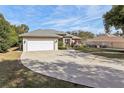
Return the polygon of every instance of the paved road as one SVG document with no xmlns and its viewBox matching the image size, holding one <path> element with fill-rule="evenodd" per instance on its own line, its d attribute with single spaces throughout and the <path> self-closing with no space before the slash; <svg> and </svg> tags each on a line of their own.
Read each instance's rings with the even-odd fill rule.
<svg viewBox="0 0 124 93">
<path fill-rule="evenodd" d="M 56 51 L 36 52 L 26 52 L 22 54 L 21 58 L 23 65 L 32 70 L 35 72 L 41 73 L 41 74 L 60 79 L 71 82 L 89 86 L 92 87 L 124 87 L 124 60 L 115 59 L 111 59 L 94 55 L 86 53 L 76 52 L 78 51 L 73 51 L 69 50 L 71 51 Z"/>
</svg>

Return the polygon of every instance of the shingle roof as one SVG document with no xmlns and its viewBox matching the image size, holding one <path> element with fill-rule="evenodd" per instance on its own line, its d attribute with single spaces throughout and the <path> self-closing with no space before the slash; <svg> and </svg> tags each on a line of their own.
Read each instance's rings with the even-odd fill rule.
<svg viewBox="0 0 124 93">
<path fill-rule="evenodd" d="M 82 39 L 80 37 L 69 34 L 68 35 L 67 33 L 65 37 L 71 37 L 73 39 Z"/>
<path fill-rule="evenodd" d="M 87 42 L 124 42 L 124 38 L 119 36 L 109 35 L 105 35 L 103 36 L 99 36 L 95 38 L 91 39 L 88 39 Z"/>
<path fill-rule="evenodd" d="M 45 30 L 40 29 L 30 32 L 22 34 L 19 36 L 26 37 L 62 37 L 58 34 L 66 34 L 63 32 L 58 31 L 54 30 L 48 29 Z"/>
<path fill-rule="evenodd" d="M 81 38 L 77 36 L 74 36 L 71 38 L 76 39 L 81 39 Z"/>
<path fill-rule="evenodd" d="M 54 37 L 61 38 L 62 36 L 60 35 L 63 35 L 65 37 L 71 37 L 73 39 L 80 39 L 82 38 L 69 34 L 65 33 L 65 32 L 53 30 L 52 29 L 48 29 L 42 30 L 44 29 L 39 29 L 34 31 L 26 33 L 19 35 L 22 37 Z"/>
<path fill-rule="evenodd" d="M 63 37 L 69 38 L 67 37 L 72 37 L 74 36 L 70 34 L 67 34 Z"/>
</svg>

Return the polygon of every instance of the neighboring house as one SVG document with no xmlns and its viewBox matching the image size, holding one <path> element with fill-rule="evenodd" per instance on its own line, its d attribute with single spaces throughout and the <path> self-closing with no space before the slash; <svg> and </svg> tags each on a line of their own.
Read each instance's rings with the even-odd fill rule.
<svg viewBox="0 0 124 93">
<path fill-rule="evenodd" d="M 23 51 L 35 51 L 50 50 L 58 50 L 58 41 L 60 40 L 62 41 L 64 46 L 68 45 L 72 46 L 70 45 L 79 45 L 81 42 L 81 38 L 80 38 L 76 36 L 71 35 L 66 33 L 54 30 L 44 30 L 38 29 L 40 30 L 36 30 L 31 32 L 25 33 L 19 36 L 23 37 Z"/>
<path fill-rule="evenodd" d="M 93 47 L 97 47 L 97 48 L 101 47 L 106 48 L 124 48 L 124 38 L 119 36 L 109 35 L 105 35 L 103 36 L 99 36 L 92 39 L 88 39 L 86 42 L 86 45 Z"/>
</svg>

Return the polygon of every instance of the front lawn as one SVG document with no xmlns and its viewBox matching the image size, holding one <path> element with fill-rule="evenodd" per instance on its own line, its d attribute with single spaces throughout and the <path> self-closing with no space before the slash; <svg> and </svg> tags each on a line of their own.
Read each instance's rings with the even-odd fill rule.
<svg viewBox="0 0 124 93">
<path fill-rule="evenodd" d="M 110 58 L 113 58 L 124 59 L 124 54 L 120 53 L 114 53 L 116 54 L 112 53 L 93 53 L 91 54 L 102 56 Z"/>
<path fill-rule="evenodd" d="M 78 50 L 82 52 L 89 53 L 96 55 L 102 56 L 110 58 L 115 58 L 124 59 L 124 50 L 119 49 L 121 50 L 114 49 L 110 49 L 100 48 L 93 48 L 83 47 L 79 47 L 74 49 Z"/>
<path fill-rule="evenodd" d="M 84 88 L 88 86 L 84 86 L 76 84 L 75 84 L 68 82 L 64 81 L 49 77 L 36 73 L 23 66 L 20 61 L 19 58 L 21 54 L 21 52 L 17 51 L 12 51 L 7 53 L 1 54 L 0 55 L 0 87 L 19 87 L 38 88 L 36 87 L 41 88 L 68 88 L 66 87 L 73 88 Z"/>
</svg>

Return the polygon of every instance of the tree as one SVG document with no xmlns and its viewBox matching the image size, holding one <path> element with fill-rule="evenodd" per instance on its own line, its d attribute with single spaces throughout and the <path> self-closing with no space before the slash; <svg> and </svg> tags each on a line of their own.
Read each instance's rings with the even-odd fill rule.
<svg viewBox="0 0 124 93">
<path fill-rule="evenodd" d="M 21 34 L 28 32 L 29 28 L 27 25 L 23 24 L 20 25 L 16 27 L 15 28 L 17 35 L 18 33 L 18 41 L 17 45 L 20 46 L 22 46 L 22 38 L 20 37 L 19 36 Z"/>
<path fill-rule="evenodd" d="M 104 23 L 105 33 L 108 34 L 112 33 L 111 32 L 111 31 L 108 24 L 105 22 Z"/>
<path fill-rule="evenodd" d="M 83 39 L 81 40 L 87 40 L 85 39 L 93 38 L 95 35 L 91 32 L 79 30 L 75 31 L 67 32 L 71 34 L 79 37 Z"/>
<path fill-rule="evenodd" d="M 5 51 L 9 48 L 10 44 L 9 40 L 10 41 L 9 33 L 10 35 L 11 32 L 11 28 L 9 22 L 7 22 L 2 14 L 0 14 L 0 52 L 4 52 Z"/>
<path fill-rule="evenodd" d="M 27 25 L 23 24 L 20 25 L 16 27 L 16 31 L 19 35 L 20 34 L 28 32 L 29 28 Z"/>
<path fill-rule="evenodd" d="M 116 27 L 114 28 L 118 30 L 119 29 L 123 30 L 122 31 L 123 36 L 124 34 L 124 6 L 122 5 L 115 5 L 117 6 L 112 6 L 112 9 L 104 15 L 103 16 L 105 24 L 105 28 L 106 30 L 110 28 L 112 27 Z M 106 27 L 107 25 L 107 29 Z M 109 31 L 110 30 L 108 30 L 108 31 Z"/>
<path fill-rule="evenodd" d="M 82 38 L 82 40 L 86 40 L 94 37 L 95 35 L 93 33 L 86 31 L 79 31 L 78 36 Z"/>
<path fill-rule="evenodd" d="M 14 26 L 12 24 L 11 27 L 11 33 L 7 36 L 9 37 L 10 47 L 15 46 L 18 44 L 19 38 L 17 32 L 16 34 L 16 30 Z"/>
<path fill-rule="evenodd" d="M 19 34 L 21 34 L 28 31 L 29 29 L 27 25 L 23 24 L 22 24 L 19 26 L 12 25 L 7 21 L 6 20 L 2 14 L 0 14 L 0 52 L 4 52 L 8 50 L 7 49 L 13 46 L 18 45 L 19 45 L 20 42 L 22 42 L 22 40 L 19 36 Z"/>
</svg>

